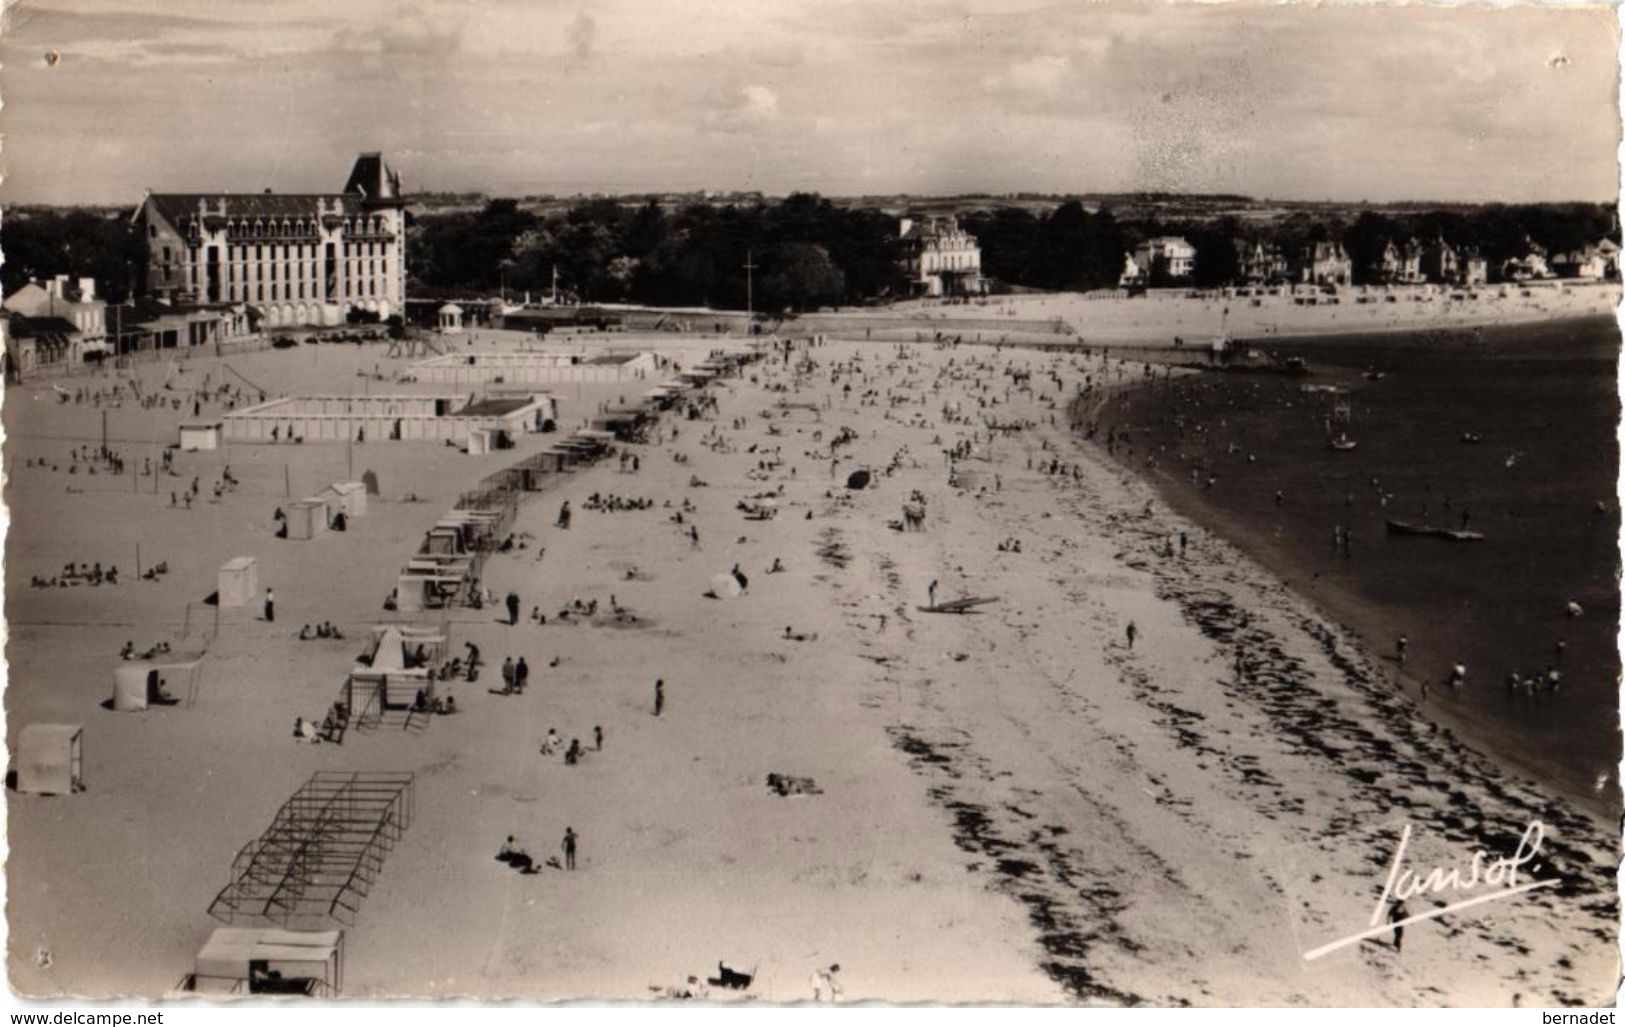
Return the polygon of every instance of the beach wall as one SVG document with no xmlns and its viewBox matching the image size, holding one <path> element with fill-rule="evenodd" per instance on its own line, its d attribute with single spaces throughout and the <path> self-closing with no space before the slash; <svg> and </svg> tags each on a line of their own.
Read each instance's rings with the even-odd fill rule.
<svg viewBox="0 0 1625 1027">
<path fill-rule="evenodd" d="M 525 404 L 499 413 L 467 415 L 453 414 L 466 402 L 461 396 L 341 396 L 285 397 L 227 414 L 221 419 L 226 443 L 272 443 L 297 438 L 309 443 L 349 441 L 360 436 L 366 441 L 466 441 L 470 430 L 495 429 L 517 434 L 536 430 L 540 420 L 556 418 L 556 408 L 548 396 L 531 397 Z"/>
<path fill-rule="evenodd" d="M 644 380 L 657 371 L 653 353 L 644 352 L 624 357 L 617 355 L 584 358 L 574 354 L 546 353 L 481 353 L 449 354 L 411 364 L 410 372 L 418 381 L 436 384 L 465 385 L 497 382 L 529 385 L 591 383 L 600 384 Z"/>
</svg>

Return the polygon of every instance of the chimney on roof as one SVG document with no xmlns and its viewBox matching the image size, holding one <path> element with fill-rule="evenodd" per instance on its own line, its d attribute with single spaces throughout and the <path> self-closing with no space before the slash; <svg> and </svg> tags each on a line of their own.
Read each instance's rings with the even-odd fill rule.
<svg viewBox="0 0 1625 1027">
<path fill-rule="evenodd" d="M 82 277 L 78 279 L 79 297 L 80 302 L 94 302 L 96 298 L 95 278 L 91 277 Z"/>
<path fill-rule="evenodd" d="M 913 219 L 905 217 L 899 220 L 899 237 L 906 236 L 913 226 Z"/>
<path fill-rule="evenodd" d="M 46 292 L 51 299 L 64 299 L 68 278 L 67 274 L 59 274 L 52 277 L 46 284 Z"/>
</svg>

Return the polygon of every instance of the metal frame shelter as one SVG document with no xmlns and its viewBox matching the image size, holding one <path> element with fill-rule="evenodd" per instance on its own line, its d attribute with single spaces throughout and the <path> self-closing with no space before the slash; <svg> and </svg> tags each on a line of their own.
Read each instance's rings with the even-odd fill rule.
<svg viewBox="0 0 1625 1027">
<path fill-rule="evenodd" d="M 401 772 L 320 772 L 314 774 L 279 808 L 267 830 L 246 844 L 234 858 L 231 880 L 209 905 L 208 914 L 230 925 L 242 920 L 274 923 L 288 928 L 331 920 L 352 925 L 363 901 L 382 871 L 385 858 L 411 824 L 414 808 L 414 774 Z"/>
</svg>

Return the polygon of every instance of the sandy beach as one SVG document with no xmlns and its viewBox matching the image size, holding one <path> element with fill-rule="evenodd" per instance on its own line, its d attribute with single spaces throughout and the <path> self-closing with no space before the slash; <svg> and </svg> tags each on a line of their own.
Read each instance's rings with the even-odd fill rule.
<svg viewBox="0 0 1625 1027">
<path fill-rule="evenodd" d="M 8 389 L 7 742 L 36 721 L 83 723 L 87 792 L 66 798 L 8 794 L 10 979 L 21 994 L 162 995 L 190 968 L 235 855 L 310 773 L 327 769 L 413 772 L 416 815 L 347 933 L 346 995 L 662 999 L 727 965 L 756 975 L 748 992 L 709 990 L 710 1000 L 808 1001 L 814 971 L 838 963 L 844 1000 L 1357 1005 L 1607 1003 L 1617 980 L 1612 830 L 1421 721 L 1378 660 L 1244 555 L 1164 508 L 1151 488 L 1071 435 L 1067 408 L 1096 366 L 1081 354 L 881 341 L 806 336 L 709 388 L 715 410 L 666 413 L 631 474 L 613 457 L 555 480 L 520 509 L 513 550 L 490 557 L 483 585 L 549 618 L 509 627 L 491 607 L 422 616 L 485 654 L 481 680 L 452 687 L 461 711 L 418 730 L 351 733 L 341 745 L 295 743 L 289 724 L 330 704 L 408 555 L 464 488 L 544 447 L 544 434 L 480 457 L 435 443 L 247 445 L 175 456 L 177 478 L 68 474 L 70 448 L 100 441 L 102 407 L 60 400 L 47 382 Z M 1537 876 L 1556 885 L 1408 927 L 1402 954 L 1382 935 L 1309 961 L 1304 954 L 1367 928 L 1405 823 L 1419 869 L 1510 855 L 1533 820 L 1545 826 Z M 136 365 L 144 389 L 187 400 L 204 375 L 278 394 L 414 391 L 381 348 L 332 345 Z M 102 709 L 124 641 L 208 646 L 195 705 L 129 715 Z M 301 543 L 272 536 L 273 507 L 368 468 L 382 493 L 348 531 Z M 157 457 L 191 409 L 141 409 L 127 398 L 107 413 L 110 443 L 132 466 Z M 277 595 L 277 619 L 202 604 L 223 561 L 250 554 Z M 549 347 L 650 349 L 684 367 L 746 340 L 665 334 L 552 340 Z M 580 836 L 579 868 L 520 875 L 492 858 L 508 834 L 543 861 L 569 827 Z M 556 387 L 563 431 L 646 385 Z M 1181 316 L 1130 332 L 1131 300 L 1082 336 L 1158 338 L 1210 330 Z M 68 561 L 118 563 L 118 586 L 32 589 Z M 506 655 L 533 667 L 526 694 L 491 694 Z M 550 728 L 588 745 L 576 766 L 537 751 Z M 711 578 L 736 566 L 749 577 L 741 597 L 707 599 Z M 996 598 L 964 615 L 923 611 L 933 581 L 937 599 Z M 168 492 L 198 475 L 205 495 L 192 509 L 171 508 Z M 813 778 L 818 794 L 778 796 L 768 774 Z M 591 511 L 592 495 L 652 499 L 651 509 Z M 337 623 L 346 641 L 297 641 L 300 625 Z M 209 503 L 209 486 L 227 463 L 242 485 Z M 1472 896 L 1466 891 L 1410 900 L 1412 913 Z M 144 565 L 168 561 L 161 581 L 135 578 L 135 545 Z M 738 507 L 766 496 L 777 514 L 748 521 Z M 602 610 L 561 624 L 557 614 L 580 599 Z M 511 350 L 519 340 L 481 330 L 479 346 Z M 899 530 L 916 492 L 924 530 Z M 112 375 L 63 382 L 64 388 L 109 388 Z M 869 488 L 845 487 L 858 468 L 874 472 Z M 554 526 L 563 501 L 576 511 L 567 531 Z"/>
</svg>

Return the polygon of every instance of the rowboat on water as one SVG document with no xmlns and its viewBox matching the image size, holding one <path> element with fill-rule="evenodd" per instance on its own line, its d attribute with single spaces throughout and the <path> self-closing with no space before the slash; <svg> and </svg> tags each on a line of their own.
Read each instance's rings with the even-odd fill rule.
<svg viewBox="0 0 1625 1027">
<path fill-rule="evenodd" d="M 1387 531 L 1394 534 L 1404 534 L 1437 537 L 1459 542 L 1482 541 L 1486 536 L 1478 532 L 1450 529 L 1427 525 L 1418 525 L 1391 519 L 1386 519 Z"/>
<path fill-rule="evenodd" d="M 1354 450 L 1357 446 L 1357 442 L 1348 438 L 1346 433 L 1341 433 L 1337 436 L 1329 441 L 1329 447 L 1334 450 L 1339 451 L 1349 451 Z"/>
</svg>

